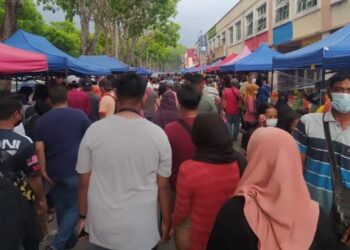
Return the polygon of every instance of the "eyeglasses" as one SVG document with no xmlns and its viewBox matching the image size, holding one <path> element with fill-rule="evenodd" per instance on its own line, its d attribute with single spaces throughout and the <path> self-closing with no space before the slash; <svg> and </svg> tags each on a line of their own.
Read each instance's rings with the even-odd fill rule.
<svg viewBox="0 0 350 250">
<path fill-rule="evenodd" d="M 333 87 L 331 90 L 331 92 L 336 93 L 349 93 L 350 95 L 350 88 L 337 87 Z"/>
</svg>

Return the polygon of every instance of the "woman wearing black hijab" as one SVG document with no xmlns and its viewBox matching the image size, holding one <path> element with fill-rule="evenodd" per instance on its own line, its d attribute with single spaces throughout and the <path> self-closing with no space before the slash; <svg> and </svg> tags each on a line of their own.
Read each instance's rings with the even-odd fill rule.
<svg viewBox="0 0 350 250">
<path fill-rule="evenodd" d="M 224 203 L 233 193 L 238 185 L 240 173 L 238 159 L 237 155 L 233 149 L 232 141 L 226 126 L 219 114 L 213 113 L 205 113 L 198 116 L 195 120 L 192 129 L 192 140 L 196 148 L 195 156 L 190 160 L 184 162 L 180 167 L 177 182 L 177 188 L 175 210 L 173 216 L 173 225 L 175 229 L 185 222 L 188 217 L 191 221 L 190 234 L 190 250 L 201 249 L 206 249 L 207 242 L 217 214 L 220 208 Z"/>
</svg>

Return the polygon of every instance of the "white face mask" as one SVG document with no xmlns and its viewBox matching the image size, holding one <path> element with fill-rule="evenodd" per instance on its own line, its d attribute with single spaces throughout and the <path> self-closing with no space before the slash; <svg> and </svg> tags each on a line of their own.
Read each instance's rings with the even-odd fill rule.
<svg viewBox="0 0 350 250">
<path fill-rule="evenodd" d="M 276 127 L 277 125 L 278 119 L 266 119 L 266 126 L 269 127 Z"/>
<path fill-rule="evenodd" d="M 333 108 L 339 112 L 342 113 L 349 113 L 350 111 L 350 94 L 344 93 L 332 93 L 332 100 Z"/>
<path fill-rule="evenodd" d="M 253 82 L 255 84 L 257 81 L 256 77 L 255 79 L 254 77 L 252 80 L 252 84 Z"/>
</svg>

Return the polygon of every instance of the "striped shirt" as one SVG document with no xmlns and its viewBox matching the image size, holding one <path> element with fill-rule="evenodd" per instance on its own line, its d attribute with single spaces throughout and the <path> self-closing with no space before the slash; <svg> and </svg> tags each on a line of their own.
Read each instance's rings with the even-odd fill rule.
<svg viewBox="0 0 350 250">
<path fill-rule="evenodd" d="M 312 199 L 318 202 L 327 214 L 330 214 L 332 206 L 333 197 L 332 168 L 329 159 L 327 147 L 327 143 L 325 137 L 323 125 L 323 113 L 316 113 L 303 116 L 294 132 L 294 136 L 299 146 L 300 152 L 306 155 L 304 176 Z M 331 112 L 327 112 L 324 118 L 326 122 L 329 122 L 330 130 L 337 162 L 340 167 L 340 172 L 343 185 L 350 189 L 350 126 L 344 130 L 335 119 Z"/>
</svg>

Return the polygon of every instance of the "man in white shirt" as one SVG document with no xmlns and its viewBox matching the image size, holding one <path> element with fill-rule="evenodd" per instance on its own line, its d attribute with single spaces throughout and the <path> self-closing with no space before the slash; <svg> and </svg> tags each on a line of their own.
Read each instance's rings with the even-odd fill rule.
<svg viewBox="0 0 350 250">
<path fill-rule="evenodd" d="M 158 198 L 162 219 L 161 231 L 162 235 L 161 242 L 166 242 L 169 237 L 171 218 L 171 206 L 170 187 L 168 178 L 171 173 L 171 148 L 166 135 L 162 129 L 140 116 L 143 104 L 143 97 L 145 93 L 147 82 L 143 77 L 138 76 L 134 73 L 127 73 L 115 84 L 118 103 L 118 113 L 94 123 L 87 131 L 80 146 L 77 167 L 80 177 L 79 201 L 80 222 L 77 229 L 85 228 L 89 235 L 90 242 L 100 247 L 110 249 L 135 250 L 151 250 L 157 245 L 160 239 L 157 220 L 157 200 Z"/>
</svg>

